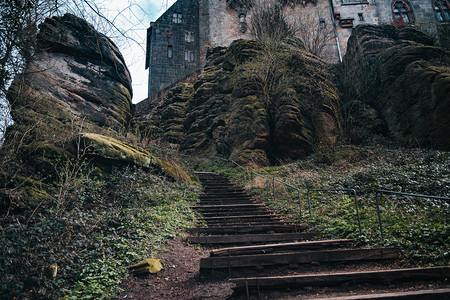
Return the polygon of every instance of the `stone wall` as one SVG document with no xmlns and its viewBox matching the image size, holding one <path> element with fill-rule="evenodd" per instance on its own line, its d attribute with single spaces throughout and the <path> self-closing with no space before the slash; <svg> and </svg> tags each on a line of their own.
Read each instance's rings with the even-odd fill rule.
<svg viewBox="0 0 450 300">
<path fill-rule="evenodd" d="M 199 5 L 198 0 L 179 0 L 170 7 L 156 22 L 152 24 L 149 44 L 150 54 L 148 55 L 149 77 L 149 98 L 157 92 L 200 68 L 200 54 L 199 13 Z M 185 51 L 193 51 L 193 61 L 186 61 L 185 56 Z M 186 41 L 185 36 L 186 32 L 192 33 L 193 41 Z M 175 21 L 174 14 L 178 14 Z M 204 44 L 204 37 L 202 41 Z M 171 51 L 171 58 L 169 53 Z"/>
<path fill-rule="evenodd" d="M 241 39 L 252 39 L 248 33 L 248 29 L 244 34 L 240 31 L 239 12 L 234 9 L 228 9 L 226 0 L 209 0 L 209 38 L 211 46 L 215 47 L 218 46 L 229 46 L 234 40 Z"/>
<path fill-rule="evenodd" d="M 438 22 L 434 11 L 433 0 L 408 0 L 410 1 L 405 1 L 409 6 L 412 11 L 413 24 L 420 28 L 430 32 L 436 32 L 437 28 L 436 26 Z M 379 0 L 377 7 L 378 14 L 380 18 L 380 24 L 389 24 L 393 21 L 392 8 L 393 0 Z"/>
<path fill-rule="evenodd" d="M 347 47 L 347 42 L 352 32 L 353 28 L 360 24 L 372 24 L 376 25 L 380 22 L 377 13 L 375 0 L 350 1 L 348 0 L 343 1 L 341 0 L 332 0 L 333 5 L 336 28 L 341 54 L 345 55 Z"/>
</svg>

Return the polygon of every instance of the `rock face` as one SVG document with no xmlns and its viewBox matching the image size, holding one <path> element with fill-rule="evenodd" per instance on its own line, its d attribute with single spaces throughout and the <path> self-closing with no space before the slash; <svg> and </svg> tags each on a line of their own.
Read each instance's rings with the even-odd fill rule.
<svg viewBox="0 0 450 300">
<path fill-rule="evenodd" d="M 31 59 L 23 73 L 15 78 L 7 94 L 14 123 L 6 132 L 5 141 L 0 150 L 0 182 L 5 183 L 0 198 L 0 206 L 11 202 L 4 190 L 11 189 L 17 194 L 17 207 L 22 208 L 34 207 L 44 198 L 49 198 L 47 192 L 64 183 L 61 179 L 64 169 L 71 165 L 73 169 L 95 165 L 94 172 L 98 177 L 116 167 L 120 168 L 126 165 L 138 166 L 172 178 L 179 181 L 190 182 L 189 176 L 177 166 L 157 158 L 147 151 L 136 146 L 135 142 L 125 136 L 131 117 L 131 81 L 130 76 L 120 52 L 110 39 L 96 31 L 85 21 L 71 14 L 46 20 L 40 27 L 40 32 L 37 38 L 38 50 Z"/>
<path fill-rule="evenodd" d="M 84 118 L 98 125 L 118 128 L 127 125 L 131 112 L 131 78 L 123 58 L 118 49 L 110 39 L 98 32 L 84 20 L 73 15 L 67 14 L 62 17 L 55 17 L 48 19 L 40 25 L 40 31 L 37 37 L 38 50 L 27 66 L 22 78 L 17 78 L 13 87 L 10 92 L 17 94 L 18 85 L 23 83 L 27 88 L 35 94 L 42 94 L 38 98 L 45 98 L 53 104 L 48 104 L 42 99 L 42 105 L 48 105 L 59 106 L 78 117 Z M 12 106 L 21 105 L 16 96 L 10 95 Z M 15 120 L 19 116 L 12 116 Z"/>
<path fill-rule="evenodd" d="M 207 66 L 198 78 L 180 84 L 170 91 L 167 96 L 158 103 L 154 103 L 152 111 L 144 117 L 164 138 L 171 142 L 180 144 L 181 150 L 191 154 L 207 156 L 218 155 L 246 163 L 253 161 L 255 164 L 265 165 L 286 159 L 296 159 L 304 157 L 318 149 L 330 149 L 334 146 L 340 127 L 337 92 L 335 86 L 327 77 L 325 64 L 316 57 L 308 54 L 298 40 L 289 40 L 276 50 L 263 49 L 262 45 L 253 41 L 238 40 L 231 44 L 229 48 L 215 48 L 209 51 Z"/>
<path fill-rule="evenodd" d="M 354 103 L 363 103 L 368 110 L 374 110 L 385 124 L 389 135 L 403 143 L 418 146 L 425 146 L 438 147 L 446 150 L 450 150 L 450 120 L 448 116 L 450 112 L 450 51 L 434 46 L 431 38 L 421 32 L 409 27 L 399 29 L 389 25 L 383 26 L 359 25 L 353 32 L 348 44 L 348 48 L 340 75 L 344 105 L 350 106 Z M 380 120 L 373 119 L 369 127 Z"/>
</svg>

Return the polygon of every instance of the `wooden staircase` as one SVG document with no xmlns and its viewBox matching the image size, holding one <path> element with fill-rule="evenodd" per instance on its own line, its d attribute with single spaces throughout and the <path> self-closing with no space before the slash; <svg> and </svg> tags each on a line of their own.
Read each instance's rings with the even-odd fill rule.
<svg viewBox="0 0 450 300">
<path fill-rule="evenodd" d="M 402 253 L 396 248 L 356 248 L 352 246 L 353 241 L 348 239 L 328 240 L 320 240 L 318 232 L 307 232 L 308 224 L 298 224 L 275 213 L 255 198 L 250 196 L 241 188 L 224 177 L 211 173 L 196 173 L 204 187 L 204 192 L 200 197 L 200 202 L 193 208 L 202 214 L 202 225 L 188 231 L 193 235 L 186 238 L 190 242 L 212 247 L 210 256 L 200 260 L 200 276 L 205 279 L 226 279 L 235 284 L 234 299 L 284 299 L 307 298 L 311 295 L 310 290 L 317 287 L 335 289 L 325 298 L 330 299 L 338 295 L 344 299 L 450 299 L 450 289 L 447 281 L 450 274 L 450 267 L 418 268 L 397 268 L 396 263 Z M 404 282 L 408 283 L 439 282 L 440 289 L 413 289 L 400 286 Z M 375 285 L 371 294 L 354 295 L 361 284 Z M 396 285 L 393 290 L 392 283 Z M 351 290 L 355 290 L 351 296 Z"/>
</svg>

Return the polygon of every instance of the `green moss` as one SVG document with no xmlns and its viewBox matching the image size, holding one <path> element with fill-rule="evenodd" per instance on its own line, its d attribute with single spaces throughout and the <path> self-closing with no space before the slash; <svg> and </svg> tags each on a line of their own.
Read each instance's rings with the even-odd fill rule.
<svg viewBox="0 0 450 300">
<path fill-rule="evenodd" d="M 169 176 L 178 181 L 187 182 L 191 182 L 190 178 L 185 171 L 176 166 L 175 165 L 160 159 L 151 154 L 147 151 L 110 137 L 98 134 L 90 133 L 83 133 L 82 136 L 88 146 L 86 148 L 89 153 L 96 156 L 110 160 L 128 164 L 135 164 L 147 168 L 155 168 L 159 169 Z"/>
<path fill-rule="evenodd" d="M 9 198 L 8 203 L 3 202 L 2 204 L 0 201 L 0 207 L 4 205 L 3 209 L 10 209 L 14 211 L 24 211 L 34 209 L 39 206 L 42 202 L 51 198 L 45 190 L 48 190 L 48 185 L 42 182 L 29 177 L 21 176 L 15 176 L 8 179 L 9 184 L 5 187 L 7 188 L 11 187 L 12 189 L 6 197 Z M 7 175 L 0 175 L 0 178 L 7 178 Z"/>
<path fill-rule="evenodd" d="M 232 156 L 231 158 L 240 164 L 246 165 L 250 164 L 259 166 L 260 165 L 268 165 L 269 161 L 266 152 L 260 149 L 246 149 L 244 150 L 239 152 Z"/>
</svg>

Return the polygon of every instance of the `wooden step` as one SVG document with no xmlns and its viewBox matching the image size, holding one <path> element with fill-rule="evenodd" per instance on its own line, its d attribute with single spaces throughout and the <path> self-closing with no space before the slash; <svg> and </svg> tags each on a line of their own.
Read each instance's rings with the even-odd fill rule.
<svg viewBox="0 0 450 300">
<path fill-rule="evenodd" d="M 277 242 L 288 241 L 297 241 L 310 239 L 314 238 L 318 236 L 318 232 L 296 232 L 294 233 L 281 233 L 259 234 L 226 235 L 204 236 L 190 236 L 186 238 L 189 242 L 203 245 L 207 245 L 236 244 L 259 243 Z"/>
<path fill-rule="evenodd" d="M 350 247 L 354 241 L 351 239 L 340 239 L 338 240 L 327 240 L 313 241 L 297 242 L 289 243 L 269 244 L 249 246 L 233 247 L 217 249 L 211 251 L 209 256 L 231 256 L 240 255 L 261 254 L 278 252 L 283 251 L 309 250 L 316 249 L 346 247 Z"/>
<path fill-rule="evenodd" d="M 227 186 L 209 186 L 203 187 L 203 193 L 207 193 L 211 194 L 213 193 L 217 194 L 228 193 L 246 193 L 246 189 L 245 191 L 242 187 L 231 185 Z"/>
<path fill-rule="evenodd" d="M 259 233 L 282 232 L 297 232 L 302 231 L 307 229 L 307 224 L 290 225 L 286 225 L 280 224 L 282 225 L 269 225 L 247 226 L 241 226 L 219 227 L 213 227 L 197 228 L 187 229 L 187 232 L 191 233 L 214 234 L 232 234 L 255 233 Z"/>
<path fill-rule="evenodd" d="M 199 198 L 200 200 L 207 201 L 211 200 L 216 201 L 226 201 L 241 200 L 245 200 L 250 201 L 254 200 L 253 198 L 247 195 L 241 196 L 234 196 L 218 197 L 207 195 L 200 195 Z M 234 203 L 229 203 L 232 204 Z"/>
<path fill-rule="evenodd" d="M 232 222 L 236 221 L 255 220 L 279 220 L 279 217 L 272 213 L 270 214 L 249 215 L 228 216 L 205 217 L 200 217 L 201 220 L 206 221 L 228 221 Z"/>
<path fill-rule="evenodd" d="M 234 183 L 227 181 L 209 181 L 207 182 L 202 182 L 202 186 L 205 188 L 206 188 L 213 187 L 211 188 L 218 187 L 236 187 L 241 188 L 240 186 Z"/>
<path fill-rule="evenodd" d="M 229 192 L 231 193 L 215 194 L 201 194 L 199 197 L 200 200 L 208 200 L 213 199 L 211 200 L 238 199 L 252 199 L 252 197 L 247 194 L 243 193 L 233 193 Z"/>
<path fill-rule="evenodd" d="M 292 222 L 282 220 L 276 217 L 272 218 L 255 218 L 239 219 L 241 218 L 226 219 L 204 220 L 207 225 L 203 228 L 219 227 L 228 229 L 234 227 L 241 227 L 245 224 L 250 224 L 254 225 L 258 224 L 262 226 L 262 225 L 281 226 L 295 226 Z"/>
<path fill-rule="evenodd" d="M 206 224 L 209 228 L 214 227 L 214 228 L 219 227 L 225 229 L 227 232 L 232 229 L 238 227 L 260 227 L 264 226 L 265 227 L 270 226 L 274 227 L 287 226 L 292 226 L 293 224 L 286 223 L 282 223 L 278 220 L 263 220 L 237 220 L 232 222 L 226 221 L 208 221 Z M 249 232 L 252 233 L 259 233 L 272 232 L 266 230 L 259 230 L 255 232 Z M 295 232 L 296 229 L 293 227 L 287 232 Z M 281 230 L 274 230 L 273 232 L 279 231 Z M 284 232 L 286 231 L 281 231 Z"/>
<path fill-rule="evenodd" d="M 216 217 L 223 216 L 237 216 L 254 215 L 269 214 L 273 212 L 260 208 L 256 208 L 254 209 L 236 210 L 227 210 L 213 211 L 207 210 L 205 211 L 197 210 L 202 216 L 207 217 L 211 217 L 218 216 Z"/>
<path fill-rule="evenodd" d="M 450 288 L 443 288 L 445 289 L 425 290 L 409 291 L 403 292 L 381 293 L 374 294 L 356 295 L 340 297 L 336 297 L 330 298 L 329 297 L 323 298 L 315 298 L 315 300 L 358 300 L 379 299 L 383 300 L 390 299 L 397 299 L 420 300 L 446 300 L 450 299 Z"/>
<path fill-rule="evenodd" d="M 255 203 L 254 199 L 250 197 L 228 197 L 224 198 L 204 197 L 199 197 L 200 203 L 211 202 L 211 205 L 225 205 L 230 204 L 228 205 L 238 204 Z"/>
<path fill-rule="evenodd" d="M 276 265 L 303 264 L 314 262 L 323 263 L 333 262 L 356 261 L 378 260 L 387 259 L 394 259 L 399 257 L 400 251 L 396 248 L 376 248 L 372 249 L 351 249 L 304 251 L 289 253 L 261 254 L 226 257 L 214 257 L 202 258 L 200 261 L 200 270 L 208 270 L 224 268 L 250 267 L 254 267 Z"/>
<path fill-rule="evenodd" d="M 211 202 L 211 205 L 227 205 L 227 204 L 231 205 L 236 204 L 257 203 L 254 198 L 248 197 L 227 197 L 223 198 L 205 197 L 199 197 L 200 203 Z"/>
<path fill-rule="evenodd" d="M 230 184 L 220 184 L 216 185 L 204 185 L 203 188 L 204 191 L 213 192 L 219 192 L 223 190 L 228 191 L 236 191 L 245 192 L 245 190 L 241 187 L 236 185 Z"/>
<path fill-rule="evenodd" d="M 202 213 L 224 213 L 237 212 L 235 213 L 250 211 L 248 212 L 255 211 L 270 211 L 266 207 L 249 203 L 242 203 L 237 205 L 247 205 L 247 207 L 239 208 L 232 208 L 234 207 L 226 208 L 227 207 L 221 208 L 213 208 L 197 206 L 198 207 L 194 208 L 197 212 Z M 208 206 L 210 205 L 205 205 Z"/>
<path fill-rule="evenodd" d="M 252 204 L 256 203 L 252 200 L 246 199 L 248 200 L 236 200 L 231 202 L 229 201 L 217 201 L 211 200 L 203 201 L 203 200 L 197 203 L 199 205 L 217 205 L 240 204 Z"/>
<path fill-rule="evenodd" d="M 221 205 L 199 205 L 193 206 L 190 208 L 197 209 L 210 209 L 217 210 L 228 209 L 226 210 L 232 209 L 236 209 L 255 208 L 264 208 L 266 207 L 262 204 L 223 204 Z"/>
<path fill-rule="evenodd" d="M 419 268 L 368 271 L 337 273 L 328 273 L 299 275 L 263 277 L 241 278 L 233 278 L 229 280 L 236 285 L 235 289 L 242 289 L 247 287 L 274 288 L 313 286 L 326 286 L 339 285 L 347 283 L 355 284 L 364 283 L 386 283 L 402 281 L 423 280 L 444 280 L 450 276 L 450 267 L 445 267 Z"/>
</svg>

